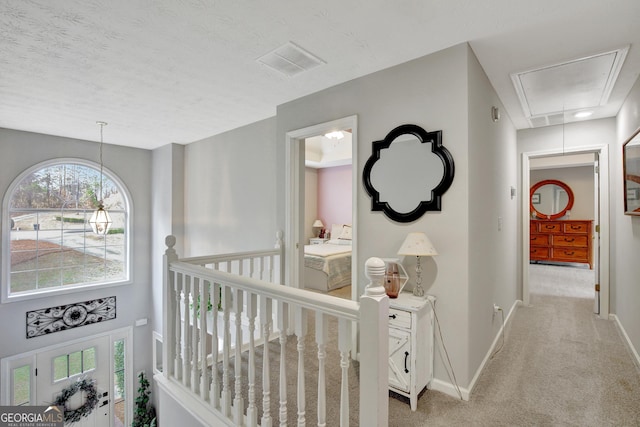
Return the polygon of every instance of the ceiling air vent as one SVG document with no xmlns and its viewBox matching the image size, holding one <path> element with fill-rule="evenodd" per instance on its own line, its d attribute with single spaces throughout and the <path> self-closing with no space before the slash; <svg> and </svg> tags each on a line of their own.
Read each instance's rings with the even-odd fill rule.
<svg viewBox="0 0 640 427">
<path fill-rule="evenodd" d="M 282 46 L 268 53 L 257 59 L 257 61 L 289 77 L 292 77 L 301 73 L 307 71 L 325 63 L 323 60 L 291 42 L 288 42 Z"/>
</svg>

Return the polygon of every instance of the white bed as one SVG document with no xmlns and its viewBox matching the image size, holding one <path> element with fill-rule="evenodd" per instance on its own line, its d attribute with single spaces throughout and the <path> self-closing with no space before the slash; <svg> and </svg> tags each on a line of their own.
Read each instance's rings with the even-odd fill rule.
<svg viewBox="0 0 640 427">
<path fill-rule="evenodd" d="M 326 243 L 318 245 L 305 245 L 305 258 L 304 287 L 324 292 L 344 287 L 351 284 L 351 245 Z"/>
</svg>

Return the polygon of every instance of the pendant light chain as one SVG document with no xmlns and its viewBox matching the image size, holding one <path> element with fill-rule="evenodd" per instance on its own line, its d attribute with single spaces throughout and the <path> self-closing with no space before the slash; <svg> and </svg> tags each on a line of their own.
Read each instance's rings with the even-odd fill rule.
<svg viewBox="0 0 640 427">
<path fill-rule="evenodd" d="M 103 199 L 103 132 L 104 126 L 108 123 L 104 122 L 98 122 L 100 126 L 100 147 L 99 151 L 100 165 L 100 188 L 99 186 L 100 197 L 99 202 L 102 203 Z"/>
<path fill-rule="evenodd" d="M 103 133 L 104 127 L 108 123 L 100 121 L 95 122 L 100 126 L 100 144 L 99 149 L 100 171 L 99 196 L 98 205 L 96 209 L 89 220 L 89 224 L 94 232 L 99 235 L 104 235 L 108 234 L 112 223 L 111 217 L 106 209 L 104 209 L 103 198 L 103 184 L 104 180 L 103 165 L 103 146 L 104 142 Z"/>
</svg>

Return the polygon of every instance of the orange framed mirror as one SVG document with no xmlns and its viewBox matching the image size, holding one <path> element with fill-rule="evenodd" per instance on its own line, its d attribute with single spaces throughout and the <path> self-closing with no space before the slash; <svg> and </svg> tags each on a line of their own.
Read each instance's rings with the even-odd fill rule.
<svg viewBox="0 0 640 427">
<path fill-rule="evenodd" d="M 543 180 L 532 186 L 530 190 L 530 211 L 533 219 L 554 220 L 565 216 L 571 209 L 574 203 L 574 196 L 570 187 L 563 182 L 558 180 Z"/>
</svg>

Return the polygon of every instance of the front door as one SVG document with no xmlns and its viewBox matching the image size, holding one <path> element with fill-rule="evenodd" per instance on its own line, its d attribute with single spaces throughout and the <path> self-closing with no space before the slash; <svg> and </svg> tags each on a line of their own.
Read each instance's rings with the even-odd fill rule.
<svg viewBox="0 0 640 427">
<path fill-rule="evenodd" d="M 73 427 L 110 427 L 112 418 L 111 413 L 110 357 L 110 336 L 104 336 L 71 345 L 40 353 L 36 357 L 36 395 L 37 405 L 48 405 L 57 399 L 63 390 L 82 380 L 93 380 L 98 396 L 98 402 L 94 409 L 85 417 L 83 416 Z M 82 407 L 85 403 L 86 391 L 79 390 L 70 397 L 65 405 L 68 410 L 74 410 Z"/>
</svg>

